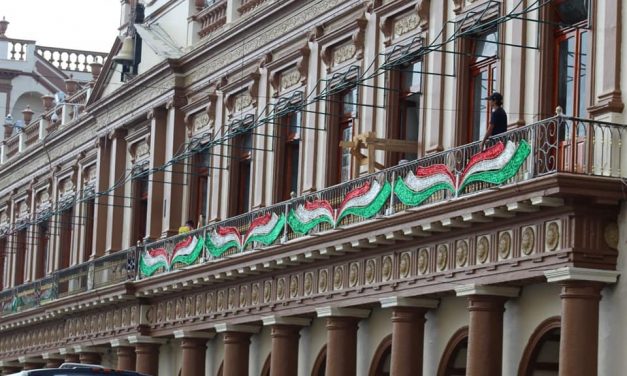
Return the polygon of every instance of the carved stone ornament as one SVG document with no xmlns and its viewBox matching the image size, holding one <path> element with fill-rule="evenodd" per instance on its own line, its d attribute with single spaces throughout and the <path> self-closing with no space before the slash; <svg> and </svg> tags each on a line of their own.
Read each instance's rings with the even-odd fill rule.
<svg viewBox="0 0 627 376">
<path fill-rule="evenodd" d="M 545 232 L 545 247 L 547 251 L 553 251 L 557 249 L 559 243 L 560 235 L 560 231 L 559 226 L 557 222 L 551 222 L 547 224 Z"/>
<path fill-rule="evenodd" d="M 228 298 L 228 309 L 231 310 L 235 308 L 235 303 L 236 291 L 234 288 L 230 288 L 232 289 L 229 289 Z"/>
<path fill-rule="evenodd" d="M 420 274 L 426 274 L 428 270 L 429 258 L 429 251 L 427 248 L 423 248 L 419 250 L 418 255 L 418 270 Z"/>
<path fill-rule="evenodd" d="M 239 305 L 241 308 L 245 308 L 247 305 L 247 286 L 241 286 L 240 288 L 239 301 Z"/>
<path fill-rule="evenodd" d="M 349 60 L 354 57 L 356 53 L 356 49 L 355 45 L 351 42 L 338 46 L 332 50 L 333 52 L 331 65 L 334 66 L 340 65 L 342 63 Z"/>
<path fill-rule="evenodd" d="M 411 13 L 400 17 L 394 21 L 394 26 L 393 30 L 394 34 L 394 39 L 408 33 L 413 30 L 417 28 L 419 24 L 419 19 L 417 13 Z"/>
<path fill-rule="evenodd" d="M 206 296 L 205 307 L 206 313 L 212 313 L 214 310 L 215 306 L 214 301 L 215 295 L 213 292 L 209 292 Z"/>
<path fill-rule="evenodd" d="M 506 259 L 510 257 L 511 251 L 512 242 L 511 235 L 509 232 L 501 232 L 499 236 L 499 244 L 498 248 L 499 254 L 500 259 Z"/>
<path fill-rule="evenodd" d="M 533 227 L 526 227 L 522 230 L 521 243 L 521 252 L 525 255 L 529 255 L 533 253 L 535 242 L 535 232 Z"/>
<path fill-rule="evenodd" d="M 399 264 L 399 274 L 401 278 L 406 278 L 410 275 L 410 271 L 411 259 L 409 252 L 405 252 L 401 254 Z"/>
<path fill-rule="evenodd" d="M 370 259 L 366 261 L 365 272 L 365 280 L 366 284 L 370 284 L 374 283 L 375 279 L 375 260 L 371 259 Z"/>
<path fill-rule="evenodd" d="M 619 237 L 619 230 L 618 226 L 616 222 L 611 222 L 605 225 L 604 232 L 604 239 L 606 243 L 610 248 L 614 249 L 618 249 Z"/>
<path fill-rule="evenodd" d="M 220 312 L 225 310 L 225 292 L 226 291 L 222 290 L 218 292 L 217 299 L 216 309 Z"/>
<path fill-rule="evenodd" d="M 468 258 L 468 242 L 465 240 L 461 240 L 457 242 L 456 253 L 456 266 L 458 267 L 462 267 L 466 266 Z"/>
<path fill-rule="evenodd" d="M 327 291 L 328 285 L 328 273 L 326 269 L 322 269 L 319 273 L 318 284 L 318 291 L 319 293 L 323 293 Z"/>
<path fill-rule="evenodd" d="M 349 269 L 349 285 L 350 287 L 354 287 L 356 286 L 358 282 L 359 268 L 359 264 L 357 263 L 351 263 Z"/>
<path fill-rule="evenodd" d="M 462 9 L 462 6 L 464 2 L 464 0 L 453 0 L 453 4 L 454 4 L 453 10 L 455 13 L 459 13 Z"/>
<path fill-rule="evenodd" d="M 313 292 L 313 275 L 311 272 L 307 272 L 306 274 L 305 272 L 304 283 L 304 295 L 307 296 L 311 295 Z"/>
<path fill-rule="evenodd" d="M 264 303 L 269 303 L 271 299 L 272 289 L 272 285 L 270 281 L 265 281 L 264 286 L 264 297 L 263 299 Z"/>
<path fill-rule="evenodd" d="M 259 303 L 259 284 L 255 283 L 257 284 L 253 284 L 251 292 L 251 301 L 252 305 L 258 305 Z"/>
<path fill-rule="evenodd" d="M 439 271 L 443 271 L 446 269 L 448 258 L 448 246 L 443 244 L 437 246 L 437 257 L 436 261 L 437 263 L 437 267 Z"/>
<path fill-rule="evenodd" d="M 286 71 L 281 74 L 280 85 L 279 90 L 282 91 L 293 87 L 300 84 L 301 74 L 297 68 L 293 68 Z"/>
<path fill-rule="evenodd" d="M 478 239 L 477 244 L 476 252 L 477 254 L 477 260 L 479 264 L 483 264 L 488 261 L 489 253 L 489 241 L 487 237 L 486 236 L 482 236 Z"/>
<path fill-rule="evenodd" d="M 277 283 L 277 300 L 283 300 L 285 297 L 285 288 L 286 290 L 285 282 L 285 278 L 280 278 Z"/>
<path fill-rule="evenodd" d="M 338 290 L 342 289 L 343 281 L 343 270 L 344 270 L 343 266 L 336 266 L 334 270 L 333 281 L 333 288 L 334 290 Z"/>
<path fill-rule="evenodd" d="M 298 285 L 299 279 L 298 281 L 298 276 L 292 276 L 290 279 L 290 296 L 291 298 L 295 298 L 298 294 Z"/>
<path fill-rule="evenodd" d="M 382 265 L 382 271 L 381 269 L 382 277 L 383 281 L 389 281 L 392 277 L 392 258 L 389 256 L 387 256 L 383 258 Z"/>
</svg>

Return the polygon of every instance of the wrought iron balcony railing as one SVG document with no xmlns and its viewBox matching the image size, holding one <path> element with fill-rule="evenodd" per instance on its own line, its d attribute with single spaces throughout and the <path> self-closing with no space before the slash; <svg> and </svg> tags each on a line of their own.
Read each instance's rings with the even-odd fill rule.
<svg viewBox="0 0 627 376">
<path fill-rule="evenodd" d="M 627 159 L 627 152 L 622 146 L 627 140 L 627 127 L 616 124 L 559 116 L 515 129 L 491 140 L 489 147 L 482 151 L 477 142 L 465 145 L 396 166 L 312 193 L 200 228 L 191 232 L 135 247 L 68 269 L 59 271 L 46 279 L 0 292 L 0 306 L 3 315 L 36 306 L 50 300 L 126 281 L 146 278 L 201 264 L 217 262 L 226 257 L 235 257 L 239 254 L 259 251 L 267 247 L 288 243 L 296 239 L 314 234 L 321 235 L 329 230 L 358 224 L 376 218 L 382 218 L 411 208 L 448 202 L 487 190 L 496 186 L 507 186 L 557 172 L 624 178 L 627 174 L 623 165 Z"/>
</svg>

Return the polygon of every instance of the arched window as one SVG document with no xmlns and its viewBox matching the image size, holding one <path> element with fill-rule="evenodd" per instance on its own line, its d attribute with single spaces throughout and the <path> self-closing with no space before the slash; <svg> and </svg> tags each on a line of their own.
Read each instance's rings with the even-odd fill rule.
<svg viewBox="0 0 627 376">
<path fill-rule="evenodd" d="M 222 361 L 218 369 L 217 376 L 222 376 L 223 374 L 223 369 L 224 361 Z"/>
<path fill-rule="evenodd" d="M 313 366 L 311 375 L 314 376 L 325 376 L 326 374 L 326 345 L 324 345 L 318 354 L 315 361 Z"/>
<path fill-rule="evenodd" d="M 377 349 L 373 357 L 372 362 L 370 367 L 369 376 L 389 376 L 391 371 L 391 357 L 392 339 L 392 335 L 388 335 L 382 340 Z"/>
<path fill-rule="evenodd" d="M 559 350 L 560 344 L 561 322 L 560 318 L 556 316 L 543 321 L 532 334 L 527 344 L 520 363 L 519 372 L 519 376 L 545 376 L 558 375 L 559 363 Z"/>
<path fill-rule="evenodd" d="M 471 94 L 470 96 L 469 111 L 470 118 L 468 123 L 470 128 L 468 131 L 469 139 L 466 141 L 474 141 L 482 139 L 488 127 L 491 109 L 488 102 L 484 99 L 497 89 L 497 60 L 499 35 L 495 29 L 486 33 L 478 35 L 472 39 L 472 55 L 470 69 L 470 82 L 469 86 Z"/>
<path fill-rule="evenodd" d="M 437 376 L 461 376 L 466 375 L 467 354 L 468 342 L 468 327 L 463 327 L 456 332 L 449 341 L 446 347 L 439 366 Z"/>
<path fill-rule="evenodd" d="M 269 354 L 266 359 L 262 368 L 262 370 L 260 374 L 260 376 L 270 376 L 270 372 L 271 368 L 270 369 L 271 363 L 271 354 Z"/>
</svg>

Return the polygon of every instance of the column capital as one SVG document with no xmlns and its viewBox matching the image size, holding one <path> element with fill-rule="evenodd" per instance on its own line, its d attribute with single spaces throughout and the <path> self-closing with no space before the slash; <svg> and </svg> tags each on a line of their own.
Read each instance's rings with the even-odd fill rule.
<svg viewBox="0 0 627 376">
<path fill-rule="evenodd" d="M 110 342 L 111 347 L 115 348 L 120 347 L 132 347 L 128 340 L 124 339 L 111 339 Z"/>
<path fill-rule="evenodd" d="M 370 314 L 370 310 L 367 309 L 349 308 L 327 306 L 323 307 L 316 308 L 317 317 L 321 318 L 328 317 L 351 317 L 363 319 L 368 318 Z"/>
<path fill-rule="evenodd" d="M 211 332 L 195 331 L 174 330 L 174 337 L 177 339 L 204 339 L 208 340 L 214 338 L 216 334 Z"/>
<path fill-rule="evenodd" d="M 435 299 L 421 298 L 411 298 L 395 296 L 389 296 L 391 297 L 380 298 L 379 301 L 382 308 L 394 308 L 399 307 L 418 308 L 422 308 L 433 309 L 437 308 L 439 304 L 439 300 Z"/>
<path fill-rule="evenodd" d="M 509 298 L 519 297 L 520 288 L 517 287 L 503 286 L 482 285 L 470 284 L 455 287 L 456 296 L 460 297 L 467 296 L 480 295 L 484 295 L 497 296 Z"/>
<path fill-rule="evenodd" d="M 133 336 L 135 335 L 127 337 L 130 344 L 157 344 L 161 345 L 166 343 L 165 339 L 151 337 L 149 336 Z"/>
<path fill-rule="evenodd" d="M 42 352 L 42 358 L 46 360 L 51 359 L 59 359 L 61 360 L 65 358 L 59 353 L 44 352 L 43 354 Z"/>
<path fill-rule="evenodd" d="M 19 363 L 22 364 L 27 364 L 31 363 L 32 364 L 44 364 L 45 362 L 43 358 L 28 356 L 19 356 L 18 359 Z"/>
<path fill-rule="evenodd" d="M 21 366 L 19 362 L 15 361 L 0 360 L 0 368 L 9 368 L 16 367 L 20 368 Z"/>
<path fill-rule="evenodd" d="M 73 345 L 74 352 L 78 354 L 85 353 L 105 353 L 107 350 L 107 348 L 103 347 L 86 346 L 80 345 L 75 345 L 74 347 Z"/>
<path fill-rule="evenodd" d="M 306 318 L 296 317 L 288 317 L 273 315 L 271 316 L 267 316 L 262 318 L 263 324 L 265 326 L 280 325 L 303 326 L 310 326 L 311 320 Z"/>
<path fill-rule="evenodd" d="M 259 332 L 260 328 L 259 326 L 251 325 L 235 325 L 223 323 L 215 324 L 215 329 L 217 333 L 232 332 L 239 332 L 246 333 L 255 334 Z"/>
<path fill-rule="evenodd" d="M 573 267 L 570 266 L 546 271 L 544 273 L 548 283 L 571 281 L 584 281 L 606 283 L 612 284 L 617 282 L 617 278 L 621 274 L 617 271 L 585 268 Z"/>
<path fill-rule="evenodd" d="M 60 354 L 64 356 L 68 354 L 74 354 L 76 353 L 73 347 L 63 347 L 59 349 Z"/>
</svg>

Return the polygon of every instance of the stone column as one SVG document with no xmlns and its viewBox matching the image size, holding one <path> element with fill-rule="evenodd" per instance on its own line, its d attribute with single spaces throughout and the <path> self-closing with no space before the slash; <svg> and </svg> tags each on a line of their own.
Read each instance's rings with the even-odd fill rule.
<svg viewBox="0 0 627 376">
<path fill-rule="evenodd" d="M 159 372 L 159 351 L 160 347 L 165 341 L 160 339 L 144 336 L 130 336 L 128 339 L 130 344 L 135 345 L 136 361 L 135 371 L 153 376 L 158 376 Z"/>
<path fill-rule="evenodd" d="M 252 334 L 258 332 L 259 328 L 255 326 L 218 324 L 215 328 L 217 333 L 223 333 L 224 349 L 223 376 L 249 376 L 249 356 L 250 338 Z"/>
<path fill-rule="evenodd" d="M 214 337 L 215 334 L 204 332 L 188 332 L 178 330 L 174 332 L 174 337 L 181 340 L 182 360 L 182 365 L 181 376 L 186 376 L 205 375 L 205 361 L 207 345 L 206 346 L 208 340 Z"/>
<path fill-rule="evenodd" d="M 111 345 L 115 352 L 117 357 L 117 363 L 115 368 L 120 370 L 135 371 L 136 363 L 136 359 L 135 350 L 134 346 L 131 346 L 127 340 L 111 340 Z"/>
<path fill-rule="evenodd" d="M 319 318 L 326 318 L 327 338 L 326 376 L 352 376 L 356 375 L 356 357 L 357 335 L 358 324 L 360 320 L 369 317 L 370 310 L 347 308 L 323 307 L 315 309 Z"/>
<path fill-rule="evenodd" d="M 6 375 L 18 372 L 22 370 L 22 368 L 20 364 L 16 361 L 0 361 L 0 371 L 1 369 L 3 375 Z"/>
<path fill-rule="evenodd" d="M 392 308 L 392 333 L 391 374 L 397 376 L 421 376 L 423 369 L 423 357 L 424 335 L 425 314 L 427 310 L 436 308 L 439 302 L 434 299 L 422 299 L 406 298 L 394 296 L 380 299 L 382 308 Z"/>
<path fill-rule="evenodd" d="M 597 376 L 598 364 L 598 337 L 599 315 L 599 302 L 601 298 L 601 291 L 604 285 L 610 283 L 616 283 L 618 272 L 614 271 L 590 269 L 571 267 L 567 267 L 544 272 L 548 282 L 556 282 L 562 284 L 561 301 L 561 328 L 559 366 L 559 376 Z"/>
<path fill-rule="evenodd" d="M 76 353 L 72 347 L 67 347 L 69 348 L 62 348 L 60 349 L 60 353 L 63 357 L 63 362 L 66 363 L 80 363 L 79 354 Z"/>
<path fill-rule="evenodd" d="M 22 356 L 18 358 L 18 359 L 21 366 L 22 370 L 32 370 L 36 369 L 41 368 L 44 366 L 45 362 L 43 358 L 33 357 L 28 357 Z"/>
<path fill-rule="evenodd" d="M 268 316 L 262 319 L 265 326 L 270 326 L 271 330 L 272 346 L 270 362 L 270 376 L 291 376 L 298 374 L 298 355 L 299 335 L 300 329 L 304 326 L 309 326 L 311 320 L 303 318 L 293 317 Z"/>
<path fill-rule="evenodd" d="M 149 178 L 148 185 L 148 201 L 146 231 L 146 238 L 153 240 L 161 238 L 161 228 L 163 215 L 164 191 L 164 171 L 158 170 Z M 158 168 L 164 165 L 165 161 L 166 129 L 167 113 L 165 108 L 159 107 L 149 111 L 147 117 L 150 121 L 150 164 L 149 168 Z"/>
<path fill-rule="evenodd" d="M 169 167 L 163 174 L 164 179 L 170 183 L 163 186 L 163 200 L 164 204 L 163 217 L 161 232 L 161 236 L 171 236 L 178 233 L 178 228 L 189 219 L 193 220 L 196 226 L 198 218 L 182 218 L 184 212 L 183 205 L 184 189 L 188 189 L 186 180 L 185 167 L 183 163 L 178 163 Z M 184 120 L 185 114 L 180 108 L 185 102 L 185 97 L 175 93 L 175 97 L 166 104 L 167 116 L 165 127 L 165 141 L 164 150 L 165 160 L 171 160 L 180 149 L 186 140 L 186 135 L 187 131 Z"/>
<path fill-rule="evenodd" d="M 511 287 L 489 286 L 482 286 L 471 284 L 455 288 L 457 296 L 468 296 L 469 322 L 469 331 L 466 375 L 473 376 L 481 376 L 485 375 L 498 376 L 502 374 L 502 353 L 503 319 L 504 305 L 507 299 L 518 296 L 519 289 Z"/>
<path fill-rule="evenodd" d="M 105 253 L 108 254 L 122 249 L 123 221 L 118 220 L 124 216 L 124 207 L 128 205 L 125 201 L 126 194 L 124 190 L 124 185 L 121 184 L 107 195 L 106 225 L 107 229 L 106 234 L 106 244 Z M 127 131 L 120 129 L 112 131 L 109 135 L 109 174 L 108 183 L 116 182 L 127 173 L 126 168 L 126 159 L 127 149 L 125 137 Z M 135 244 L 136 239 L 132 239 L 131 244 Z"/>
<path fill-rule="evenodd" d="M 47 368 L 57 368 L 62 364 L 64 360 L 62 355 L 55 353 L 44 353 L 43 352 L 42 357 L 45 361 L 45 363 L 44 367 Z"/>
<path fill-rule="evenodd" d="M 86 346 L 74 346 L 75 353 L 79 354 L 79 360 L 81 364 L 87 364 L 100 365 L 102 360 L 101 361 L 102 355 L 100 355 L 108 350 L 106 348 Z"/>
</svg>

